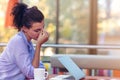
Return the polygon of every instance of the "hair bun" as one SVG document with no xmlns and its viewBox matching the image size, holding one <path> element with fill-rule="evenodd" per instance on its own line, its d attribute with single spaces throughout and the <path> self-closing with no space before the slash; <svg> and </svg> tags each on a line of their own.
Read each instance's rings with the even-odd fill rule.
<svg viewBox="0 0 120 80">
<path fill-rule="evenodd" d="M 23 26 L 22 22 L 23 16 L 25 12 L 26 11 L 28 6 L 26 4 L 22 3 L 16 3 L 12 10 L 12 14 L 14 17 L 13 21 L 13 25 L 19 29 Z"/>
<path fill-rule="evenodd" d="M 14 8 L 13 9 L 12 15 L 13 13 L 13 15 L 18 14 L 22 14 L 26 11 L 27 7 L 27 5 L 23 3 L 16 3 Z"/>
</svg>

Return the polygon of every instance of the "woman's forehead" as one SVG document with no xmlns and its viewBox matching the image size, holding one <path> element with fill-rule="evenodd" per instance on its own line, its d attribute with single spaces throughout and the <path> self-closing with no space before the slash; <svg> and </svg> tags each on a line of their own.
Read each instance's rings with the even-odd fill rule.
<svg viewBox="0 0 120 80">
<path fill-rule="evenodd" d="M 36 29 L 40 28 L 38 29 L 43 28 L 44 28 L 44 21 L 40 22 L 34 22 L 31 27 L 31 28 Z"/>
</svg>

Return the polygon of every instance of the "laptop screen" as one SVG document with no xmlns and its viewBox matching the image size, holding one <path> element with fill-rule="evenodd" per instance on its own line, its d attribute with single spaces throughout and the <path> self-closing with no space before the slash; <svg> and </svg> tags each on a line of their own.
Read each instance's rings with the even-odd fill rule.
<svg viewBox="0 0 120 80">
<path fill-rule="evenodd" d="M 60 64 L 64 64 L 63 65 L 76 80 L 77 80 L 81 79 L 85 77 L 85 73 L 80 69 L 70 57 L 66 55 L 67 56 L 62 56 L 58 57 L 58 60 L 62 63 Z"/>
</svg>

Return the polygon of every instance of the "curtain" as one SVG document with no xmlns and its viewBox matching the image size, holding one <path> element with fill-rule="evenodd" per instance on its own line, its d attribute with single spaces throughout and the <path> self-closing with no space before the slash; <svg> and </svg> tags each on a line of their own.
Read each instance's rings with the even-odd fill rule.
<svg viewBox="0 0 120 80">
<path fill-rule="evenodd" d="M 15 3 L 20 2 L 17 0 L 9 0 L 8 2 L 6 14 L 5 19 L 5 25 L 3 26 L 7 27 L 11 27 L 13 23 L 12 24 L 13 18 L 13 16 L 11 14 L 12 8 L 14 7 Z"/>
</svg>

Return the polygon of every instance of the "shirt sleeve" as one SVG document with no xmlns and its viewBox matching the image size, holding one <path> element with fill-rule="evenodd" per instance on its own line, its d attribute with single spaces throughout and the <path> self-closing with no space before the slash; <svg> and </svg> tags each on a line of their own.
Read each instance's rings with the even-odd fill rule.
<svg viewBox="0 0 120 80">
<path fill-rule="evenodd" d="M 25 76 L 29 78 L 33 78 L 34 73 L 33 75 L 33 73 L 34 67 L 32 65 L 32 61 L 31 63 L 30 56 L 26 54 L 23 54 L 28 52 L 23 52 L 25 51 L 22 52 L 15 56 L 17 66 L 18 66 Z"/>
<path fill-rule="evenodd" d="M 33 65 L 32 67 L 32 62 L 30 61 L 32 61 L 30 56 L 30 52 L 29 54 L 28 49 L 26 45 L 21 41 L 18 42 L 20 43 L 16 42 L 15 42 L 13 46 L 14 48 L 13 53 L 15 58 L 15 62 L 16 64 L 24 75 L 28 78 L 33 78 L 34 76 L 33 77 L 34 73 L 33 75 L 34 69 Z"/>
</svg>

